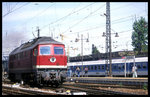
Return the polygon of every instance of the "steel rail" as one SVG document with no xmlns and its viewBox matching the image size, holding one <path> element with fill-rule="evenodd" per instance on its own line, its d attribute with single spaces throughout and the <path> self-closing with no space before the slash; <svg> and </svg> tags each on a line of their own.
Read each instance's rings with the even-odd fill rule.
<svg viewBox="0 0 150 97">
<path fill-rule="evenodd" d="M 77 85 L 72 85 L 74 86 L 70 85 L 67 85 L 63 86 L 63 88 L 72 90 L 73 91 L 78 91 L 79 92 L 80 91 L 85 92 L 89 95 L 136 95 L 138 94 L 128 93 L 120 92 L 108 90 L 99 89 L 92 87 L 88 88 L 90 87 L 87 87 L 80 85 L 81 86 Z"/>
<path fill-rule="evenodd" d="M 72 79 L 76 82 L 83 83 L 90 83 L 103 84 L 120 84 L 124 85 L 137 86 L 142 87 L 144 85 L 148 85 L 148 80 L 144 80 L 134 79 L 130 80 L 132 79 L 128 80 L 122 79 L 99 79 L 91 80 L 93 79 L 90 80 L 82 79 L 76 78 L 78 79 Z"/>
<path fill-rule="evenodd" d="M 6 94 L 13 95 L 59 95 L 59 94 L 47 92 L 37 91 L 35 90 L 25 89 L 12 87 L 2 86 L 2 92 Z"/>
</svg>

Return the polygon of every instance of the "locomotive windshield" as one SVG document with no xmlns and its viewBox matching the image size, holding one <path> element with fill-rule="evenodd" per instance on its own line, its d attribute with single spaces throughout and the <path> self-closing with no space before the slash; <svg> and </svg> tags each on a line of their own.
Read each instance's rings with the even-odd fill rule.
<svg viewBox="0 0 150 97">
<path fill-rule="evenodd" d="M 40 55 L 50 55 L 50 47 L 48 46 L 44 46 L 40 47 Z"/>
<path fill-rule="evenodd" d="M 54 47 L 54 54 L 63 54 L 63 48 L 61 47 Z"/>
</svg>

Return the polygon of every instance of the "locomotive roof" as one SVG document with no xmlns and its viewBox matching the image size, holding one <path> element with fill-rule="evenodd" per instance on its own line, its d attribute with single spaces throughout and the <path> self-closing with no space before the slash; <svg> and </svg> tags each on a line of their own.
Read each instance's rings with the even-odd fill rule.
<svg viewBox="0 0 150 97">
<path fill-rule="evenodd" d="M 13 50 L 10 54 L 10 55 L 14 54 L 27 50 L 32 49 L 39 44 L 60 44 L 64 45 L 60 42 L 56 41 L 50 37 L 38 37 L 40 38 L 36 38 L 31 41 L 32 42 L 27 42 L 23 44 L 19 47 Z"/>
</svg>

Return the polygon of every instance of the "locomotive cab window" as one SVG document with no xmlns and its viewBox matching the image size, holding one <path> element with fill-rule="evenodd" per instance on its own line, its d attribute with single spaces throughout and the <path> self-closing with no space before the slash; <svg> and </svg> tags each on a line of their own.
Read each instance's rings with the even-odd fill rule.
<svg viewBox="0 0 150 97">
<path fill-rule="evenodd" d="M 41 46 L 40 49 L 40 55 L 50 55 L 51 51 L 50 53 L 50 46 Z"/>
<path fill-rule="evenodd" d="M 63 54 L 63 48 L 61 47 L 54 47 L 54 54 Z"/>
<path fill-rule="evenodd" d="M 33 55 L 36 56 L 37 56 L 38 52 L 37 49 L 34 49 L 34 51 Z"/>
</svg>

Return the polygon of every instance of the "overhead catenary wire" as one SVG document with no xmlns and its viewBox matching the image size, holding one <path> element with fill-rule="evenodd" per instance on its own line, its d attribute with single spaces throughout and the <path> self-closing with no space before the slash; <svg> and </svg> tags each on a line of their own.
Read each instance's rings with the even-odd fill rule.
<svg viewBox="0 0 150 97">
<path fill-rule="evenodd" d="M 70 14 L 72 14 L 76 13 L 76 12 L 81 10 L 93 4 L 95 3 L 93 3 L 80 9 L 73 12 L 73 11 L 69 14 L 68 15 L 68 16 L 62 19 L 62 21 L 66 19 Z M 99 27 L 95 27 L 93 28 L 97 28 Z M 59 23 L 59 18 L 58 21 Z M 43 29 L 42 27 L 41 30 Z M 49 23 L 48 25 L 50 25 Z M 92 16 L 92 15 L 91 14 L 91 16 Z"/>
<path fill-rule="evenodd" d="M 80 32 L 81 33 L 92 30 L 102 28 L 100 27 L 105 27 L 105 23 L 103 24 L 97 24 L 97 26 L 93 27 L 88 28 L 90 27 L 86 27 L 89 29 L 86 29 L 78 31 L 65 33 L 63 34 L 74 34 Z M 125 17 L 113 20 L 111 23 L 114 25 L 120 23 L 127 22 L 131 20 L 133 18 L 131 17 L 132 15 Z M 123 33 L 125 31 L 121 32 L 123 31 L 119 32 L 117 33 Z M 138 16 L 137 18 L 139 18 Z M 129 18 L 128 19 L 128 17 L 129 17 Z M 120 20 L 121 20 L 121 21 L 120 22 Z"/>
<path fill-rule="evenodd" d="M 115 9 L 115 11 L 119 9 L 120 7 L 119 5 L 119 7 L 112 9 L 113 11 Z M 91 16 L 99 15 L 99 13 L 97 14 L 92 14 Z M 132 4 L 129 5 L 128 6 L 132 6 L 130 5 Z M 127 7 L 127 4 L 126 6 L 124 7 Z M 75 21 L 76 21 L 76 20 L 75 19 Z M 70 30 L 70 27 L 69 28 Z"/>
<path fill-rule="evenodd" d="M 131 15 L 129 16 L 117 19 L 111 22 L 114 24 L 122 23 L 119 21 L 119 20 L 126 19 L 125 20 L 121 22 L 125 22 L 130 20 L 131 19 L 127 19 L 125 18 L 129 18 L 128 17 L 132 18 L 134 16 Z M 85 31 L 91 30 L 99 28 L 99 27 L 100 26 L 95 26 L 97 27 L 88 28 L 87 26 L 88 29 L 80 31 L 73 32 L 71 33 L 75 33 Z M 120 9 L 120 7 L 122 8 L 120 5 L 119 7 L 113 9 L 110 11 L 115 11 L 119 9 Z M 125 5 L 123 8 L 128 6 L 131 6 L 132 4 L 128 5 Z M 105 24 L 101 26 L 100 27 L 104 26 L 105 26 Z M 95 14 L 94 13 L 94 15 L 95 15 Z M 66 34 L 66 33 L 65 32 L 65 34 Z M 67 34 L 68 34 L 68 33 L 67 32 Z"/>
<path fill-rule="evenodd" d="M 77 10 L 77 11 L 72 12 L 65 16 L 61 18 L 60 18 L 57 20 L 45 25 L 41 28 L 41 30 L 50 25 L 58 22 L 59 21 L 64 20 L 62 19 L 66 18 L 71 15 L 76 13 L 77 12 L 86 8 L 89 6 L 94 4 L 96 2 L 92 3 L 82 8 Z"/>
<path fill-rule="evenodd" d="M 90 28 L 87 27 L 88 29 L 80 31 L 75 32 L 71 32 L 74 33 L 81 32 L 91 30 L 102 27 L 102 26 L 105 26 L 105 24 L 104 24 L 101 26 L 98 26 Z M 132 15 L 129 16 L 117 19 L 111 22 L 114 24 L 121 23 L 121 22 L 117 22 L 117 21 L 128 18 L 128 17 L 132 17 Z M 126 19 L 128 20 L 122 21 L 123 22 L 125 22 L 130 20 L 131 19 Z M 72 27 L 67 28 L 70 29 Z M 65 32 L 64 34 L 66 34 Z M 91 16 L 92 16 L 92 15 L 91 14 Z"/>
<path fill-rule="evenodd" d="M 36 38 L 33 32 L 33 26 L 32 29 L 32 33 L 34 37 L 35 38 Z"/>
<path fill-rule="evenodd" d="M 12 10 L 15 9 L 15 8 L 18 4 L 20 2 L 17 2 L 12 8 Z"/>
<path fill-rule="evenodd" d="M 77 33 L 82 32 L 80 33 L 86 32 L 87 34 L 87 31 L 91 32 L 91 34 L 93 29 L 94 31 L 93 32 L 97 30 L 100 34 L 101 32 L 101 30 L 99 30 L 100 28 L 105 26 L 105 24 L 102 24 L 102 21 L 101 24 L 95 23 L 93 25 L 93 21 L 92 24 L 90 21 L 91 25 L 90 23 L 91 26 L 85 24 L 84 28 L 83 26 L 82 29 L 75 29 L 76 30 L 72 29 L 71 30 L 73 31 L 68 33 L 67 31 L 67 33 L 68 35 L 73 33 Z M 121 23 L 126 24 L 123 22 L 127 22 L 131 19 L 128 18 L 120 19 L 121 20 L 117 19 L 119 16 L 116 16 L 116 18 L 112 18 L 112 19 L 116 19 L 116 21 L 114 21 L 110 22 L 115 24 L 113 25 L 118 24 L 120 25 L 118 26 L 120 26 Z M 119 29 L 118 31 L 116 30 L 118 33 L 122 33 L 126 33 L 125 30 L 127 30 L 123 27 L 122 26 L 122 31 L 121 32 L 120 31 Z M 62 21 L 64 21 L 69 18 L 70 19 L 69 15 L 68 17 L 64 18 L 56 23 L 62 23 L 63 25 Z M 20 6 L 22 5 L 19 5 L 19 2 L 17 6 L 16 4 L 16 8 L 14 5 L 14 9 L 11 5 L 10 8 L 13 10 L 19 7 Z M 111 11 L 117 11 L 115 10 L 120 11 L 122 11 L 117 9 L 120 9 L 118 8 L 114 10 Z M 94 14 L 90 15 L 90 17 L 96 14 L 97 12 Z M 72 14 L 74 11 L 78 11 L 76 10 L 72 10 Z M 125 6 L 120 6 L 120 8 L 124 7 Z M 71 25 L 73 24 L 69 23 L 67 24 Z M 62 30 L 60 31 L 66 30 L 66 28 Z M 48 22 L 49 26 L 50 24 L 49 23 L 51 22 Z M 54 25 L 50 27 L 56 26 Z M 95 6 L 96 5 L 92 6 L 95 7 Z M 96 19 L 92 20 L 95 21 L 95 20 Z M 140 13 L 139 15 L 141 15 Z M 123 18 L 122 16 L 121 18 Z M 73 23 L 75 23 L 74 21 Z M 45 24 L 47 24 L 46 22 Z M 74 27 L 76 28 L 76 26 Z M 117 27 L 119 28 L 121 27 L 119 27 Z M 61 27 L 60 29 L 62 29 Z M 122 37 L 124 37 L 123 35 Z M 9 6 L 8 7 L 9 9 Z M 83 13 L 83 10 L 82 11 Z M 80 15 L 80 12 L 79 13 Z M 83 22 L 82 23 L 83 25 Z M 9 32 L 9 29 L 8 30 Z M 123 31 L 124 30 L 124 32 Z"/>
<path fill-rule="evenodd" d="M 77 12 L 75 10 L 75 9 L 79 8 L 77 7 L 81 5 L 80 3 L 79 5 L 73 9 L 70 13 L 71 14 L 69 14 L 64 18 L 63 18 L 61 22 L 62 22 L 66 19 L 71 15 Z"/>
<path fill-rule="evenodd" d="M 90 28 L 87 26 L 88 29 L 82 30 L 77 32 L 82 32 L 95 29 L 98 28 L 104 27 L 105 26 L 105 22 L 104 24 L 97 24 L 97 26 L 93 27 L 91 27 L 91 24 L 90 26 L 91 28 Z M 114 20 L 111 22 L 115 24 L 114 22 L 124 19 L 129 18 L 127 17 L 132 17 L 132 15 L 125 17 Z M 99 15 L 99 13 L 97 14 L 93 14 L 95 15 Z M 78 33 L 76 32 L 71 32 L 74 33 Z M 68 29 L 69 30 L 71 27 L 68 28 Z M 67 34 L 69 33 L 65 33 L 63 34 Z M 93 16 L 92 14 L 90 17 Z M 119 22 L 117 23 L 122 23 L 120 22 Z M 128 20 L 127 19 L 127 21 L 128 21 Z M 125 22 L 125 21 L 124 20 L 124 22 Z M 80 22 L 79 21 L 79 23 L 80 23 Z"/>
<path fill-rule="evenodd" d="M 60 22 L 62 22 L 68 18 L 71 14 L 72 12 L 73 14 L 75 12 L 75 8 L 76 10 L 81 4 L 81 3 L 76 7 L 74 8 L 66 18 L 62 19 L 62 21 Z M 58 28 L 60 33 L 61 33 L 60 28 L 59 26 Z M 50 23 L 49 25 L 49 33 L 50 31 Z M 59 23 L 58 25 L 60 26 Z M 52 34 L 52 32 L 50 33 Z M 53 35 L 51 35 L 51 36 L 52 36 Z"/>
<path fill-rule="evenodd" d="M 9 9 L 9 12 L 3 15 L 2 17 L 4 17 L 17 10 L 29 4 L 31 2 L 28 2 L 23 5 L 15 9 L 10 11 Z"/>
<path fill-rule="evenodd" d="M 105 27 L 105 24 L 98 24 L 97 26 L 89 28 L 89 27 L 87 27 L 88 29 L 83 30 L 74 32 L 63 33 L 66 34 L 70 34 L 68 33 L 72 34 L 80 32 L 81 34 L 81 32 L 85 32 L 90 30 L 97 29 L 103 27 Z M 121 22 L 117 22 L 115 23 L 112 21 L 113 24 L 125 22 L 129 21 L 130 19 L 126 20 L 125 20 Z M 116 21 L 116 20 L 115 19 L 115 21 Z"/>
<path fill-rule="evenodd" d="M 95 27 L 93 27 L 90 29 L 89 27 L 87 30 L 84 30 L 84 31 L 88 31 L 89 30 L 95 29 L 98 28 L 98 26 Z M 115 23 L 120 23 L 119 21 L 118 22 L 116 20 Z M 76 12 L 75 10 L 74 12 L 72 11 L 72 14 Z M 85 7 L 83 7 L 83 9 L 86 8 L 86 6 Z M 65 20 L 65 18 L 61 20 Z M 88 6 L 90 6 L 89 4 Z M 69 29 L 71 28 L 69 27 Z M 81 21 L 83 21 L 81 20 Z M 93 3 L 92 3 L 93 4 Z M 81 10 L 81 9 L 80 9 Z M 78 10 L 77 10 L 78 11 Z M 92 16 L 92 15 L 91 15 Z M 67 18 L 67 17 L 66 17 Z M 113 22 L 112 23 L 113 23 Z M 49 24 L 50 25 L 50 24 Z M 103 25 L 102 26 L 103 26 Z"/>
<path fill-rule="evenodd" d="M 69 29 L 74 27 L 75 26 L 80 23 L 91 15 L 99 10 L 103 7 L 104 7 L 105 4 L 103 5 L 97 9 L 93 12 L 92 12 L 87 16 L 83 18 L 83 19 L 78 22 L 74 24 L 70 27 L 69 28 Z M 64 33 L 69 30 L 67 28 L 67 30 L 62 33 Z"/>
<path fill-rule="evenodd" d="M 54 5 L 55 4 L 53 4 L 49 6 L 35 15 L 32 17 L 27 21 L 21 24 L 24 25 L 26 22 L 26 24 L 33 20 L 33 19 L 37 19 L 35 18 L 41 15 L 42 15 L 43 11 L 44 12 Z"/>
</svg>

